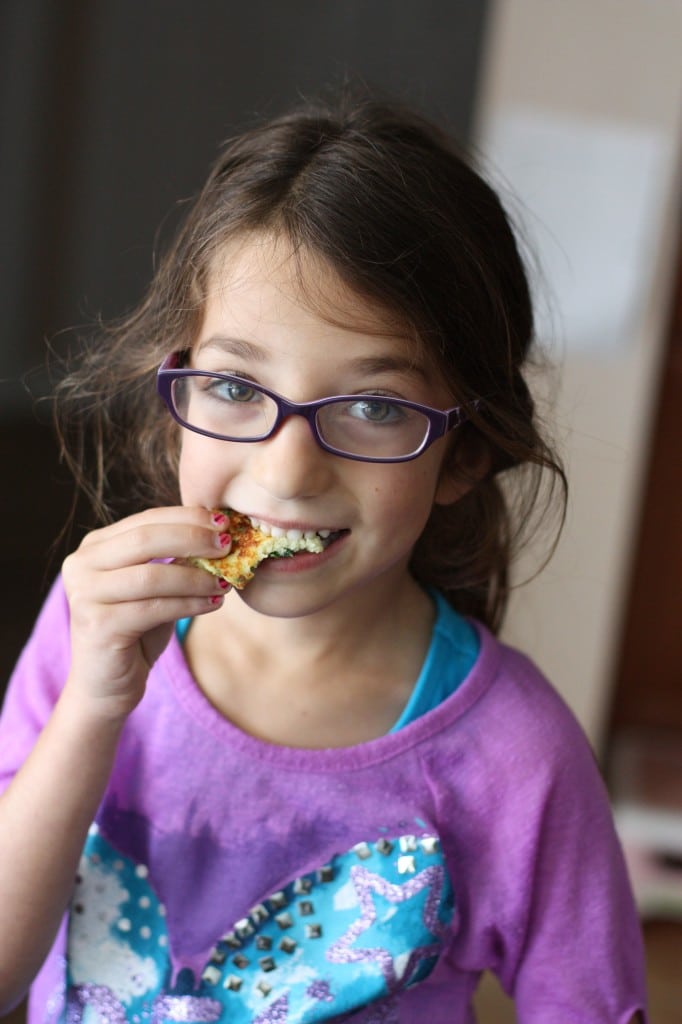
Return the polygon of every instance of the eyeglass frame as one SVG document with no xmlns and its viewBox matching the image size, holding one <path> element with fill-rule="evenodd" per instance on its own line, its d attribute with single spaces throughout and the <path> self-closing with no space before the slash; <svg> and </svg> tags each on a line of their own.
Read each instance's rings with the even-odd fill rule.
<svg viewBox="0 0 682 1024">
<path fill-rule="evenodd" d="M 183 352 L 172 352 L 162 363 L 157 371 L 157 390 L 175 421 L 184 428 L 210 438 L 238 443 L 257 443 L 271 438 L 283 422 L 292 415 L 298 415 L 307 421 L 316 442 L 321 449 L 331 454 L 356 461 L 375 463 L 397 463 L 410 461 L 422 455 L 432 444 L 469 419 L 466 409 L 461 405 L 442 410 L 404 399 L 369 393 L 328 396 L 322 399 L 301 403 L 290 401 L 279 394 L 255 382 L 237 375 L 178 367 Z M 316 420 L 318 411 L 325 406 L 341 402 L 356 402 L 364 399 L 377 401 L 383 399 L 392 404 L 422 413 L 429 422 L 423 441 L 417 450 L 407 455 L 388 457 L 364 456 L 340 450 L 326 442 L 320 433 Z M 244 438 L 227 436 L 193 426 L 181 418 L 176 409 L 172 391 L 173 380 L 188 377 L 208 377 L 241 383 L 252 387 L 273 401 L 278 411 L 271 429 L 261 436 Z M 472 408 L 478 410 L 480 398 L 470 402 Z"/>
</svg>

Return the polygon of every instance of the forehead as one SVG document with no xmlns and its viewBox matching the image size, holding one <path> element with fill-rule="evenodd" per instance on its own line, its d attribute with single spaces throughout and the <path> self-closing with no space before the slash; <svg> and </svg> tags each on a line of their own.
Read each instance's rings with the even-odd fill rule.
<svg viewBox="0 0 682 1024">
<path fill-rule="evenodd" d="M 226 319 L 245 330 L 276 328 L 294 322 L 338 329 L 359 334 L 392 340 L 401 347 L 412 352 L 416 360 L 425 358 L 416 332 L 388 307 L 353 290 L 323 258 L 303 247 L 294 247 L 288 239 L 279 235 L 259 233 L 246 235 L 227 244 L 218 252 L 211 265 L 206 288 L 204 314 L 200 337 L 206 337 Z"/>
</svg>

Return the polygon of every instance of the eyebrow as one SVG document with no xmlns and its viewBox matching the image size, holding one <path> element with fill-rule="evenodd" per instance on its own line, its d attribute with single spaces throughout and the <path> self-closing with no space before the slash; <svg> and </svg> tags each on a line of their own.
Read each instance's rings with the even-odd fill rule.
<svg viewBox="0 0 682 1024">
<path fill-rule="evenodd" d="M 384 373 L 397 373 L 405 375 L 418 377 L 422 380 L 427 380 L 427 375 L 425 369 L 413 359 L 398 356 L 386 355 L 361 357 L 352 360 L 345 366 L 349 369 L 363 375 L 380 375 Z"/>
<path fill-rule="evenodd" d="M 214 335 L 198 344 L 197 353 L 209 348 L 214 348 L 245 359 L 260 362 L 267 362 L 267 352 L 261 347 L 253 343 L 244 340 L 221 335 Z"/>
<path fill-rule="evenodd" d="M 425 381 L 429 378 L 426 369 L 413 358 L 402 356 L 384 354 L 363 356 L 351 360 L 343 366 L 343 369 L 359 375 L 371 376 L 392 373 L 396 373 L 417 378 L 421 381 Z M 268 350 L 259 345 L 245 340 L 222 335 L 213 335 L 198 345 L 197 353 L 210 347 L 235 356 L 262 364 L 268 361 L 269 355 Z"/>
</svg>

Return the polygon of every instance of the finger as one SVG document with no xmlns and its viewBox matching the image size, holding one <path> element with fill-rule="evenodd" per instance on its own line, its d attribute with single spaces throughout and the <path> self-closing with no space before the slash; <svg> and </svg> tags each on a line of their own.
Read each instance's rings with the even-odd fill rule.
<svg viewBox="0 0 682 1024">
<path fill-rule="evenodd" d="M 74 600 L 70 602 L 72 634 L 74 639 L 81 638 L 89 647 L 94 639 L 98 645 L 110 650 L 124 649 L 151 630 L 183 618 L 201 615 L 221 607 L 229 587 L 224 590 L 216 586 L 207 593 L 161 595 L 155 594 L 121 600 L 116 599 L 88 601 Z"/>
<path fill-rule="evenodd" d="M 209 598 L 215 595 L 224 595 L 229 589 L 229 584 L 201 569 L 180 563 L 167 563 L 151 562 L 116 568 L 103 572 L 94 572 L 83 576 L 79 584 L 72 588 L 71 601 L 105 605 L 126 604 L 147 600 Z"/>
<path fill-rule="evenodd" d="M 81 546 L 92 545 L 107 541 L 136 528 L 150 525 L 179 524 L 193 525 L 205 528 L 215 532 L 229 532 L 229 516 L 224 512 L 197 506 L 164 506 L 145 510 L 90 532 L 83 540 Z"/>
<path fill-rule="evenodd" d="M 115 532 L 102 534 L 87 545 L 82 545 L 76 555 L 92 569 L 102 571 L 159 560 L 186 559 L 192 557 L 217 558 L 228 554 L 232 543 L 230 534 L 218 528 L 195 523 L 147 521 L 120 528 Z"/>
</svg>

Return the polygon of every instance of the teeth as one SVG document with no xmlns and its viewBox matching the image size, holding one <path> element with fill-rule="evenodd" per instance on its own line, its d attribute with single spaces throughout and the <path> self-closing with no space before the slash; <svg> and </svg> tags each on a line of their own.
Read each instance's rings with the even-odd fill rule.
<svg viewBox="0 0 682 1024">
<path fill-rule="evenodd" d="M 250 520 L 252 525 L 257 529 L 261 531 L 264 535 L 271 536 L 271 531 L 270 526 L 266 523 L 257 519 L 251 517 Z"/>
<path fill-rule="evenodd" d="M 328 529 L 322 529 L 318 531 L 310 530 L 305 531 L 294 528 L 286 530 L 250 516 L 250 521 L 253 526 L 267 536 L 271 536 L 275 538 L 286 538 L 293 541 L 299 541 L 304 538 L 309 540 L 319 536 L 323 539 L 327 539 L 330 535 L 332 531 Z"/>
</svg>

